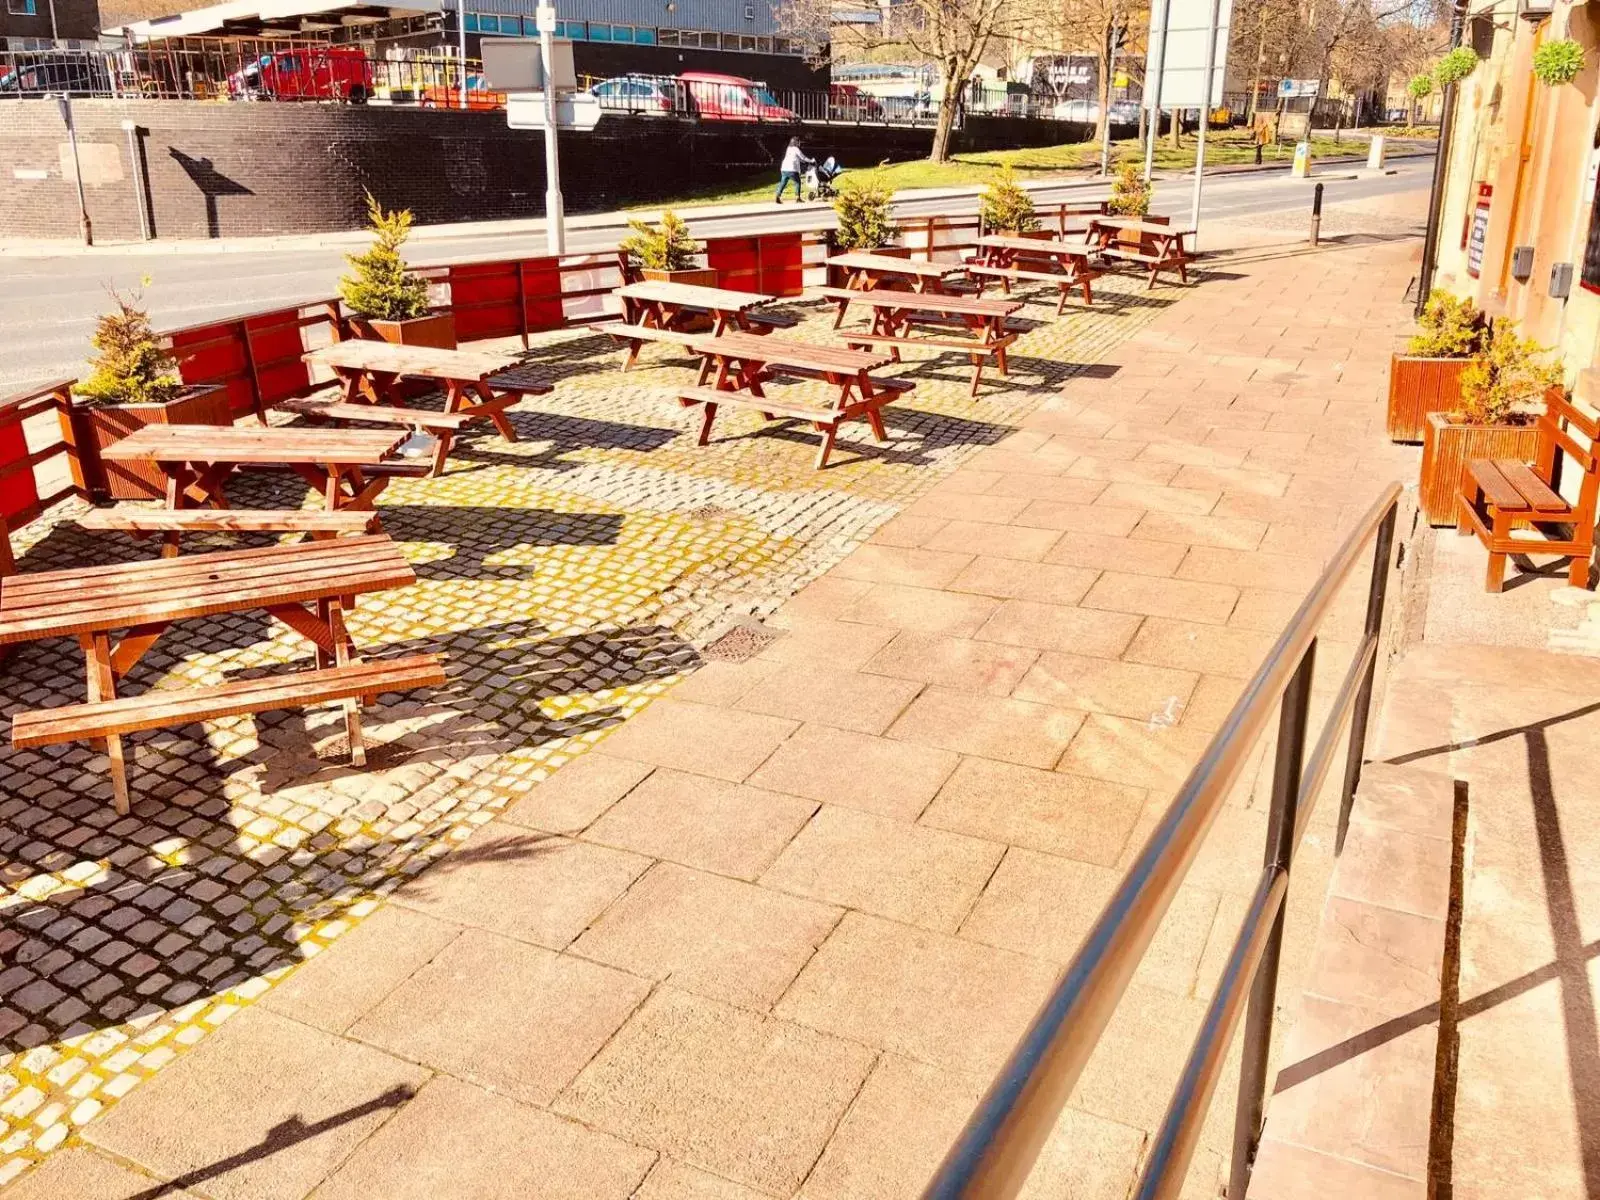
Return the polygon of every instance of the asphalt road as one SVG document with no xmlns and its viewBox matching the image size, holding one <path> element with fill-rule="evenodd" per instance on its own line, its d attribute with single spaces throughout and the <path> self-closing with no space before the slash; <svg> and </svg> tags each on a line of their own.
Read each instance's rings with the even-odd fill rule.
<svg viewBox="0 0 1600 1200">
<path fill-rule="evenodd" d="M 77 373 L 86 355 L 95 317 L 108 306 L 107 289 L 139 290 L 157 328 L 194 324 L 218 316 L 330 295 L 344 266 L 342 245 L 239 249 L 236 242 L 227 250 L 163 253 L 106 247 L 42 257 L 0 256 L 0 393 L 36 381 Z M 1201 220 L 1226 219 L 1309 208 L 1312 183 L 1287 181 L 1278 171 L 1218 176 L 1207 180 Z M 430 238 L 416 246 L 414 260 L 439 263 L 541 252 L 543 235 L 522 232 Z M 1432 167 L 1431 158 L 1396 161 L 1396 174 L 1367 178 L 1326 180 L 1325 204 L 1332 205 L 1428 187 Z M 737 235 L 793 226 L 794 210 L 774 206 L 773 210 L 716 220 L 716 235 Z M 1188 220 L 1191 183 L 1181 180 L 1158 184 L 1153 210 Z M 1106 190 L 1072 183 L 1033 190 L 1037 203 L 1100 198 Z M 575 230 L 569 237 L 569 250 L 599 249 L 616 243 L 615 228 Z M 911 201 L 897 207 L 904 216 L 959 210 L 962 204 L 937 198 Z"/>
</svg>

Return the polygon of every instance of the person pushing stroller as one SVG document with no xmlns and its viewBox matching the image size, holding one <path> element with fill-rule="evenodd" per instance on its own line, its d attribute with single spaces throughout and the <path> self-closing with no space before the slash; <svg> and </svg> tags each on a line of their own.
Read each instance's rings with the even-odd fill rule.
<svg viewBox="0 0 1600 1200">
<path fill-rule="evenodd" d="M 775 202 L 781 204 L 788 186 L 792 181 L 797 202 L 803 200 L 802 181 L 802 172 L 816 165 L 814 160 L 807 156 L 802 149 L 799 137 L 790 139 L 780 166 L 780 179 Z"/>
</svg>

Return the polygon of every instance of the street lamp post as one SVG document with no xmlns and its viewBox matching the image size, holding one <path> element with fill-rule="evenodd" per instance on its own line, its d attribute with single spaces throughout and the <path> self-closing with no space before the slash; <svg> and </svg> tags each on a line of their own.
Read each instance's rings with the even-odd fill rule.
<svg viewBox="0 0 1600 1200">
<path fill-rule="evenodd" d="M 68 134 L 80 213 L 80 230 L 85 245 L 93 245 L 92 224 L 87 210 L 85 189 L 83 180 L 77 140 L 69 96 L 64 93 L 56 97 L 59 109 Z"/>
<path fill-rule="evenodd" d="M 457 22 L 458 26 L 458 50 L 459 74 L 458 107 L 464 110 L 468 108 L 467 56 L 466 51 L 466 0 L 458 0 Z"/>
<path fill-rule="evenodd" d="M 535 10 L 539 36 L 544 88 L 544 138 L 547 182 L 546 197 L 546 215 L 547 249 L 552 256 L 565 254 L 564 205 L 560 184 L 557 138 L 557 110 L 554 69 L 554 36 L 556 25 L 556 12 L 552 5 L 543 3 Z"/>
</svg>

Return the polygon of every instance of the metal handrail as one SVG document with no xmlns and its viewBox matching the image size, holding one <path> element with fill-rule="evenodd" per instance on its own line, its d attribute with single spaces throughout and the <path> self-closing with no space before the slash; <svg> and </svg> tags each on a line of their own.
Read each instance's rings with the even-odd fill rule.
<svg viewBox="0 0 1600 1200">
<path fill-rule="evenodd" d="M 1334 760 L 1341 732 L 1350 725 L 1337 844 L 1341 849 L 1365 745 L 1401 488 L 1391 483 L 1328 564 L 1184 783 L 1076 954 L 970 1118 L 924 1193 L 925 1200 L 1013 1197 L 1019 1193 L 1206 835 L 1277 705 L 1279 724 L 1264 870 L 1134 1193 L 1139 1200 L 1169 1200 L 1179 1194 L 1247 993 L 1249 1003 L 1228 1196 L 1243 1200 L 1262 1127 L 1269 1046 L 1290 867 L 1317 793 Z M 1364 632 L 1309 761 L 1305 752 L 1312 682 L 1320 626 L 1369 542 L 1375 542 Z"/>
</svg>

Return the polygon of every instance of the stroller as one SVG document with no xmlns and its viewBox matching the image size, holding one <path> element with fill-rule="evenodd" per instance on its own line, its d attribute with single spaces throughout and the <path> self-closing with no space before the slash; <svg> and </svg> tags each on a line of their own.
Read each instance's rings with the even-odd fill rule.
<svg viewBox="0 0 1600 1200">
<path fill-rule="evenodd" d="M 819 164 L 813 164 L 807 168 L 802 178 L 802 200 L 812 200 L 831 199 L 836 195 L 835 182 L 844 172 L 832 155 Z"/>
</svg>

